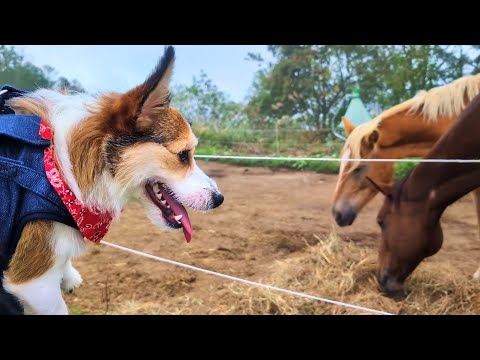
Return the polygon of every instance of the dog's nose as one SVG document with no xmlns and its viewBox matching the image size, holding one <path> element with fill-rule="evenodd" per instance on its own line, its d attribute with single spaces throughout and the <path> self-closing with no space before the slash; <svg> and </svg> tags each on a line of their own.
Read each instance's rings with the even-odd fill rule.
<svg viewBox="0 0 480 360">
<path fill-rule="evenodd" d="M 224 201 L 224 196 L 219 192 L 217 192 L 212 195 L 212 209 L 215 208 L 219 207 Z"/>
</svg>

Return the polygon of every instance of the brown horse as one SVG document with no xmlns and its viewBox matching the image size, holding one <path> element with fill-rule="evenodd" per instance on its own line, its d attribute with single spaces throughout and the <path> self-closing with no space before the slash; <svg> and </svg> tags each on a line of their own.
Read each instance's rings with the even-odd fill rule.
<svg viewBox="0 0 480 360">
<path fill-rule="evenodd" d="M 404 281 L 414 270 L 424 258 L 431 256 L 438 252 L 442 245 L 443 237 L 440 219 L 445 209 L 460 198 L 480 186 L 480 163 L 421 163 L 402 181 L 392 191 L 386 198 L 377 218 L 378 223 L 382 231 L 382 241 L 380 246 L 377 271 L 378 281 L 387 294 L 394 294 L 403 290 Z M 480 159 L 480 142 L 478 136 L 480 132 L 480 94 L 471 102 L 451 128 L 440 138 L 426 158 L 435 159 Z"/>
<path fill-rule="evenodd" d="M 465 107 L 474 97 L 480 93 L 480 74 L 475 76 L 465 76 L 447 85 L 431 89 L 427 92 L 421 92 L 415 97 L 384 112 L 374 119 L 356 128 L 347 118 L 343 119 L 345 130 L 349 135 L 340 156 L 346 159 L 423 157 L 429 152 L 435 143 L 451 126 Z M 391 186 L 394 170 L 394 163 L 364 162 L 343 162 L 340 169 L 339 176 L 333 198 L 332 212 L 338 225 L 343 226 L 351 225 L 360 211 L 379 191 L 368 179 L 372 180 L 382 188 L 387 189 Z M 480 225 L 480 191 L 476 191 L 477 213 Z"/>
</svg>

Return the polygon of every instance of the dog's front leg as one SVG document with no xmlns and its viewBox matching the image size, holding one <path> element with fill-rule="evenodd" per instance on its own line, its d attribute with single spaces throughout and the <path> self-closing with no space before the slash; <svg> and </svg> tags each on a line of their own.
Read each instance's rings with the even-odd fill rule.
<svg viewBox="0 0 480 360">
<path fill-rule="evenodd" d="M 60 284 L 68 262 L 68 257 L 58 256 L 58 251 L 56 243 L 53 239 L 53 230 L 54 226 L 51 221 L 37 220 L 26 224 L 23 230 L 15 252 L 10 262 L 3 281 L 5 290 L 11 293 L 21 301 L 25 309 L 25 313 L 42 314 L 68 314 L 68 309 L 63 299 Z"/>
<path fill-rule="evenodd" d="M 7 274 L 3 281 L 5 290 L 10 292 L 20 300 L 24 306 L 26 314 L 64 315 L 68 315 L 68 308 L 63 298 L 59 284 L 63 274 L 63 267 L 56 266 L 50 269 L 38 278 L 22 283 L 13 283 Z"/>
<path fill-rule="evenodd" d="M 69 259 L 66 264 L 64 270 L 63 277 L 61 283 L 61 287 L 64 292 L 72 293 L 74 289 L 79 287 L 82 283 L 82 278 L 80 274 L 73 266 L 70 259 Z"/>
</svg>

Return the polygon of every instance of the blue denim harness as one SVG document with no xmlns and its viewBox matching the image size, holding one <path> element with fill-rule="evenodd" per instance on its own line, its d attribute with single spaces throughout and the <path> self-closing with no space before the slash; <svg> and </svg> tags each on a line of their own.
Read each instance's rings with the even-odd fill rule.
<svg viewBox="0 0 480 360">
<path fill-rule="evenodd" d="M 48 140 L 43 139 L 39 136 L 40 118 L 36 116 L 12 114 L 4 111 L 4 115 L 0 115 L 0 253 L 9 259 L 14 253 L 24 227 L 29 222 L 35 220 L 50 220 L 62 223 L 71 227 L 78 229 L 75 222 L 60 198 L 46 177 L 44 165 L 44 150 L 51 144 Z"/>
</svg>

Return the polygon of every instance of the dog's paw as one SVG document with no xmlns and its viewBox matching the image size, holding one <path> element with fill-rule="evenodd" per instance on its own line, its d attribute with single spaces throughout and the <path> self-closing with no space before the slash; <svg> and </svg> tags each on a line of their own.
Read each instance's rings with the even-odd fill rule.
<svg viewBox="0 0 480 360">
<path fill-rule="evenodd" d="M 80 287 L 83 281 L 83 280 L 80 274 L 75 268 L 71 267 L 69 267 L 65 272 L 64 276 L 61 283 L 61 287 L 63 291 L 68 293 L 72 293 L 74 289 Z"/>
<path fill-rule="evenodd" d="M 474 279 L 476 280 L 480 280 L 480 268 L 478 268 L 478 269 L 473 276 Z"/>
</svg>

